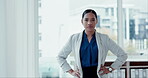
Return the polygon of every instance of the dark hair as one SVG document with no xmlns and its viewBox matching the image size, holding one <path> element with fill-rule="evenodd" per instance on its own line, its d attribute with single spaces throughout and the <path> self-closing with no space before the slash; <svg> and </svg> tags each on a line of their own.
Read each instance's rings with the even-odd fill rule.
<svg viewBox="0 0 148 78">
<path fill-rule="evenodd" d="M 90 13 L 90 12 L 94 14 L 97 20 L 97 14 L 94 10 L 90 9 L 86 9 L 83 13 L 82 15 L 82 19 L 83 19 L 85 14 Z"/>
</svg>

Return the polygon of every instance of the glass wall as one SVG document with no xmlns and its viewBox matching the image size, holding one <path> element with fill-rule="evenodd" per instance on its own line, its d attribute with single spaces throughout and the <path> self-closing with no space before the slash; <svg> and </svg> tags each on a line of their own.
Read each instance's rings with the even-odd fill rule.
<svg viewBox="0 0 148 78">
<path fill-rule="evenodd" d="M 148 58 L 148 57 L 145 56 L 148 56 L 148 1 L 146 0 L 140 0 L 142 1 L 136 0 L 123 0 L 123 23 L 124 23 L 123 25 L 125 29 L 124 32 L 125 30 L 124 45 L 125 49 L 129 55 L 130 56 L 129 59 L 132 60 L 136 61 L 141 60 L 147 60 Z M 138 58 L 132 58 L 136 56 Z"/>
<path fill-rule="evenodd" d="M 88 8 L 92 8 L 93 9 L 97 12 L 98 16 L 98 24 L 96 25 L 96 29 L 98 32 L 106 34 L 117 43 L 118 43 L 118 22 L 117 18 L 118 12 L 117 14 L 118 9 L 117 4 L 117 0 L 66 0 L 38 0 L 39 6 L 38 5 L 39 10 L 39 51 L 40 59 L 39 57 L 40 76 L 43 78 L 52 78 L 52 77 L 56 78 L 72 77 L 71 75 L 64 73 L 58 65 L 57 61 L 56 60 L 56 56 L 67 40 L 72 33 L 82 32 L 84 29 L 81 23 L 81 16 L 83 11 Z M 123 0 L 123 29 L 123 39 L 124 45 L 121 47 L 128 53 L 129 57 L 128 60 L 135 61 L 146 61 L 148 58 L 148 47 L 148 1 L 146 0 Z M 106 61 L 112 61 L 116 59 L 116 57 L 110 52 L 109 51 Z M 70 54 L 68 58 L 67 59 L 69 63 L 73 68 L 73 66 L 74 61 L 73 54 Z"/>
</svg>

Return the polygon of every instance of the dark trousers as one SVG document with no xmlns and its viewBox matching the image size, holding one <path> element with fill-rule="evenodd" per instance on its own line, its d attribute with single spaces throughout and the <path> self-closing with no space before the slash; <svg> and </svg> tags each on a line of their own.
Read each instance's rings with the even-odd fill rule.
<svg viewBox="0 0 148 78">
<path fill-rule="evenodd" d="M 82 67 L 83 73 L 83 78 L 98 78 L 97 73 L 97 66 L 93 66 L 91 67 Z"/>
</svg>

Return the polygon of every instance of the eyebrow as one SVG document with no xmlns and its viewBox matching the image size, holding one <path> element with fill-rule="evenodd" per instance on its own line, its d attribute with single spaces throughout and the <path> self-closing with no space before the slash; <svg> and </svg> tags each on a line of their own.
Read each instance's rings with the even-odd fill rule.
<svg viewBox="0 0 148 78">
<path fill-rule="evenodd" d="M 94 18 L 89 18 L 92 19 L 96 19 Z M 87 18 L 87 17 L 86 16 L 86 18 Z"/>
</svg>

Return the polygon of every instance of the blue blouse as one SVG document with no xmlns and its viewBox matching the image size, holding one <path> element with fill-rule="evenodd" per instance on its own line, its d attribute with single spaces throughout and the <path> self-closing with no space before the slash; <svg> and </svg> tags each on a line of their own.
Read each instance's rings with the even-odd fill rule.
<svg viewBox="0 0 148 78">
<path fill-rule="evenodd" d="M 90 42 L 88 40 L 87 36 L 85 32 L 83 32 L 83 35 L 80 49 L 80 58 L 82 67 L 84 67 L 97 66 L 98 64 L 98 47 L 96 42 L 95 33 L 94 33 L 92 38 Z"/>
</svg>

